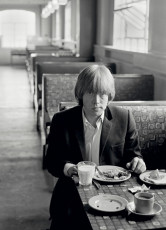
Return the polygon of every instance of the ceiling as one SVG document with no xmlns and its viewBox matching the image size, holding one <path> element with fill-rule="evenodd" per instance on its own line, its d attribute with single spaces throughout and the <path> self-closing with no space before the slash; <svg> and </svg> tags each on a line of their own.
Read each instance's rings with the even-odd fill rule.
<svg viewBox="0 0 166 230">
<path fill-rule="evenodd" d="M 0 0 L 0 5 L 25 5 L 23 4 L 30 5 L 36 5 L 45 4 L 43 5 L 47 4 L 49 0 L 7 0 L 3 1 L 5 0 Z"/>
</svg>

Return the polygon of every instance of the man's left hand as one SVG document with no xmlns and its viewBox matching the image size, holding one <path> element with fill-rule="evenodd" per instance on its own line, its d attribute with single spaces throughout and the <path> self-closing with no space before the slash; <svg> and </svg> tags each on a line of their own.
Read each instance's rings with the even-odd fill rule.
<svg viewBox="0 0 166 230">
<path fill-rule="evenodd" d="M 146 172 L 146 167 L 145 163 L 142 158 L 136 157 L 131 160 L 133 161 L 127 163 L 126 165 L 127 169 L 129 169 L 138 174 L 140 174 L 144 172 L 145 170 Z"/>
</svg>

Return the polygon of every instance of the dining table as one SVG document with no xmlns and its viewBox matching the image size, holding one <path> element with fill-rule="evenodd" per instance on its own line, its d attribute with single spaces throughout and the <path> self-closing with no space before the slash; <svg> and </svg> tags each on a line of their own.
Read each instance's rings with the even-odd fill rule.
<svg viewBox="0 0 166 230">
<path fill-rule="evenodd" d="M 131 173 L 131 177 L 126 180 L 119 182 L 107 182 L 92 180 L 95 182 L 88 186 L 79 185 L 78 181 L 78 177 L 73 177 L 74 183 L 80 199 L 80 205 L 82 205 L 85 215 L 87 219 L 87 229 L 98 230 L 119 230 L 152 229 L 166 229 L 166 185 L 157 185 L 150 183 L 150 184 L 140 179 L 139 175 L 135 174 L 136 173 Z M 94 197 L 102 195 L 111 195 L 119 197 L 127 201 L 127 205 L 128 204 L 134 201 L 134 194 L 130 189 L 137 188 L 142 188 L 144 185 L 149 191 L 155 195 L 155 203 L 161 208 L 160 212 L 153 215 L 140 215 L 136 213 L 132 212 L 126 208 L 126 203 L 124 209 L 119 211 L 99 210 L 91 205 L 90 205 L 89 201 Z"/>
</svg>

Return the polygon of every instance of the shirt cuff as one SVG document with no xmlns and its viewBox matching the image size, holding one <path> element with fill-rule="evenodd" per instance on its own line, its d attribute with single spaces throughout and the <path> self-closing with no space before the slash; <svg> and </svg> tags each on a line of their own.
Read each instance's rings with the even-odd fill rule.
<svg viewBox="0 0 166 230">
<path fill-rule="evenodd" d="M 68 173 L 69 168 L 75 166 L 75 164 L 70 163 L 66 163 L 64 167 L 64 170 L 63 171 L 65 176 L 69 176 Z"/>
</svg>

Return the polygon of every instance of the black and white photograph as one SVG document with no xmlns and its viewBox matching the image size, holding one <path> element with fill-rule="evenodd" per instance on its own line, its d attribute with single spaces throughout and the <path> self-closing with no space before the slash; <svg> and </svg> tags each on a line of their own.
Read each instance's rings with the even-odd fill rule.
<svg viewBox="0 0 166 230">
<path fill-rule="evenodd" d="M 0 230 L 157 230 L 166 230 L 166 0 L 0 0 Z"/>
</svg>

